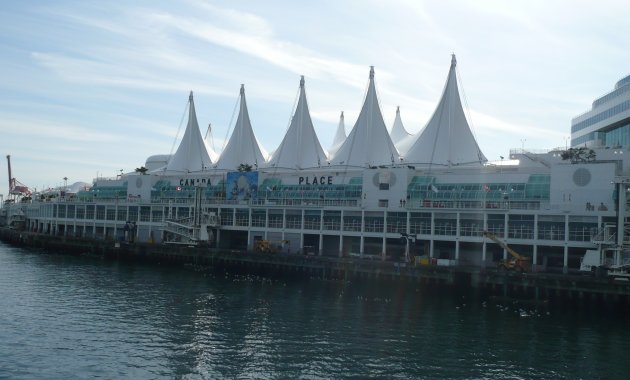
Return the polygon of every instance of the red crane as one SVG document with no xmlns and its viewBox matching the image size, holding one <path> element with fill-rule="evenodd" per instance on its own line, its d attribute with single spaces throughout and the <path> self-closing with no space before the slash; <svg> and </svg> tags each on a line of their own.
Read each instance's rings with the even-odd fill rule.
<svg viewBox="0 0 630 380">
<path fill-rule="evenodd" d="M 7 155 L 8 170 L 9 180 L 9 194 L 17 196 L 26 196 L 31 194 L 31 192 L 27 186 L 18 181 L 14 178 L 12 176 L 10 157 L 10 155 Z"/>
</svg>

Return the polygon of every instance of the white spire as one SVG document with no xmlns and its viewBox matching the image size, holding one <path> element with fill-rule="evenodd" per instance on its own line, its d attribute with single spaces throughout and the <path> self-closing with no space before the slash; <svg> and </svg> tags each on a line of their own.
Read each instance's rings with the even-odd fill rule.
<svg viewBox="0 0 630 380">
<path fill-rule="evenodd" d="M 170 159 L 166 167 L 166 171 L 176 171 L 191 172 L 204 170 L 209 168 L 212 163 L 207 151 L 199 129 L 194 104 L 192 90 L 189 96 L 189 117 L 187 126 L 184 135 L 176 152 Z"/>
<path fill-rule="evenodd" d="M 400 114 L 400 108 L 398 105 L 394 122 L 391 132 L 391 136 L 392 140 L 396 146 L 402 140 L 411 135 L 406 130 L 402 122 Z"/>
<path fill-rule="evenodd" d="M 245 96 L 244 85 L 241 85 L 240 92 L 240 110 L 233 132 L 218 161 L 216 167 L 220 169 L 231 170 L 237 170 L 238 166 L 242 164 L 252 165 L 254 170 L 265 163 L 265 158 L 260 148 L 253 132 L 247 109 Z"/>
<path fill-rule="evenodd" d="M 331 161 L 331 164 L 357 166 L 388 165 L 399 162 L 399 155 L 391 139 L 384 122 L 377 97 L 374 80 L 374 67 L 371 65 L 368 90 L 359 116 L 351 132 L 334 155 Z"/>
<path fill-rule="evenodd" d="M 318 167 L 326 162 L 326 156 L 315 133 L 306 98 L 304 86 L 304 75 L 300 79 L 299 98 L 296 108 L 289 127 L 280 145 L 273 154 L 267 165 L 268 167 L 291 168 L 303 168 Z"/>
<path fill-rule="evenodd" d="M 450 69 L 442 97 L 433 115 L 425 127 L 415 138 L 408 151 L 404 155 L 406 163 L 445 165 L 445 166 L 481 163 L 487 161 L 480 149 L 472 133 L 465 116 L 458 90 L 455 55 L 453 53 Z"/>
<path fill-rule="evenodd" d="M 333 142 L 329 150 L 329 156 L 332 157 L 343 143 L 347 137 L 345 129 L 344 117 L 344 113 L 342 110 L 341 113 L 339 123 L 334 137 Z"/>
</svg>

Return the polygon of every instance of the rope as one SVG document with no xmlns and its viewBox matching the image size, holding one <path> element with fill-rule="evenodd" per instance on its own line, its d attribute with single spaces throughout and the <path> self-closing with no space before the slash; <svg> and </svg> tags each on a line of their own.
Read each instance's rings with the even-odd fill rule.
<svg viewBox="0 0 630 380">
<path fill-rule="evenodd" d="M 223 142 L 221 155 L 223 152 L 224 151 L 228 141 L 229 133 L 233 125 L 232 124 L 234 120 L 235 113 L 240 101 L 240 93 L 239 91 L 239 95 L 237 98 L 230 121 L 228 125 L 228 129 L 226 130 L 226 134 Z"/>
<path fill-rule="evenodd" d="M 174 148 L 178 139 L 179 134 L 181 129 L 182 124 L 188 108 L 189 106 L 190 101 L 189 99 L 186 103 L 186 105 L 184 111 L 180 120 L 177 132 L 171 148 L 169 154 L 170 155 L 174 154 L 173 153 Z"/>
<path fill-rule="evenodd" d="M 298 85 L 298 89 L 296 94 L 294 100 L 288 120 L 287 126 L 286 127 L 284 133 L 285 138 L 290 127 L 293 117 L 295 117 L 295 113 L 297 112 L 297 105 L 299 98 L 300 92 L 300 88 Z M 280 156 L 285 147 L 284 144 L 284 138 L 281 142 L 279 147 L 280 151 L 274 152 L 274 156 Z M 272 172 L 272 175 L 275 176 L 279 167 L 276 163 Z M 299 137 L 298 135 L 298 141 L 296 141 L 295 147 L 298 147 Z M 298 126 L 298 130 L 299 130 L 301 126 Z"/>
<path fill-rule="evenodd" d="M 477 147 L 477 151 L 479 162 L 483 161 L 482 160 L 482 153 L 477 142 L 477 137 L 475 131 L 474 125 L 468 104 L 466 94 L 464 89 L 463 80 L 456 65 L 456 73 L 459 84 L 459 86 L 461 89 L 466 115 L 470 123 L 470 130 L 475 140 L 475 143 Z"/>
<path fill-rule="evenodd" d="M 353 139 L 351 141 L 348 157 L 351 157 L 355 141 L 356 135 L 356 122 L 355 125 L 348 136 L 347 136 L 346 140 L 351 136 L 349 135 L 353 135 Z M 364 95 L 362 104 L 365 104 L 367 97 L 368 91 L 369 93 L 370 80 L 368 80 L 368 83 L 365 90 L 364 91 Z M 344 180 L 345 182 L 345 177 L 346 171 L 344 171 L 343 181 Z M 348 168 L 349 164 L 348 162 L 344 162 L 344 163 Z M 335 154 L 335 155 L 339 152 L 339 148 Z M 359 114 L 359 118 L 361 116 L 360 112 Z M 354 133 L 355 135 L 352 134 Z M 348 160 L 347 158 L 346 161 Z"/>
<path fill-rule="evenodd" d="M 393 160 L 394 154 L 393 154 L 395 151 L 398 156 L 398 152 L 395 147 L 392 140 L 392 144 L 390 147 L 388 144 L 388 148 L 392 161 L 392 165 L 396 164 L 395 160 Z M 379 92 L 376 85 L 375 86 L 375 90 L 378 108 L 379 110 L 383 109 L 381 105 Z M 388 131 L 387 133 L 387 128 L 385 128 L 386 134 L 389 138 L 389 141 L 391 141 L 391 136 L 390 138 Z M 394 149 L 394 151 L 391 150 L 392 146 Z M 382 113 L 381 116 L 382 118 Z"/>
</svg>

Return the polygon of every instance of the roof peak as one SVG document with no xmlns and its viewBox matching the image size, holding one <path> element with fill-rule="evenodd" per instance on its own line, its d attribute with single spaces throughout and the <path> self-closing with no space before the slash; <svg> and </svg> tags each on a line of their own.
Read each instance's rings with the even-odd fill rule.
<svg viewBox="0 0 630 380">
<path fill-rule="evenodd" d="M 390 134 L 392 141 L 400 152 L 398 145 L 401 141 L 411 135 L 405 128 L 402 121 L 400 110 L 400 106 L 397 106 L 395 119 Z"/>
<path fill-rule="evenodd" d="M 301 76 L 300 83 L 300 95 L 288 128 L 282 141 L 267 163 L 267 167 L 300 168 L 307 168 L 320 166 L 322 162 L 328 161 L 326 155 L 318 139 L 312 122 L 304 89 L 304 76 Z"/>
<path fill-rule="evenodd" d="M 477 143 L 466 117 L 459 93 L 456 70 L 454 70 L 456 63 L 456 55 L 452 54 L 451 64 L 444 89 L 442 95 L 434 112 L 426 125 L 414 140 L 405 154 L 405 162 L 414 164 L 442 165 L 446 166 L 470 164 L 480 164 L 487 161 Z"/>
<path fill-rule="evenodd" d="M 237 119 L 229 139 L 223 149 L 215 167 L 220 169 L 235 170 L 241 164 L 246 164 L 258 166 L 266 161 L 265 154 L 256 140 L 247 109 L 247 105 L 244 92 L 244 84 L 241 84 L 240 93 L 240 107 Z"/>
<path fill-rule="evenodd" d="M 212 163 L 202 138 L 197 120 L 193 98 L 192 90 L 189 95 L 189 103 L 188 122 L 183 136 L 175 153 L 171 156 L 164 170 L 177 171 L 186 171 L 191 172 L 204 170 L 208 168 Z"/>
<path fill-rule="evenodd" d="M 343 143 L 339 147 L 332 157 L 331 162 L 337 165 L 346 165 L 359 167 L 377 165 L 388 165 L 398 161 L 399 155 L 390 137 L 382 115 L 375 86 L 374 75 L 374 66 L 370 66 L 370 75 L 369 84 L 367 90 L 359 116 L 350 133 Z"/>
</svg>

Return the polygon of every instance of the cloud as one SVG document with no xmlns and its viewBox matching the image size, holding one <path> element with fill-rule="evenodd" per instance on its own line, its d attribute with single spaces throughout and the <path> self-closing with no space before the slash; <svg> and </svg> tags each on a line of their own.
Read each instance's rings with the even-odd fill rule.
<svg viewBox="0 0 630 380">
<path fill-rule="evenodd" d="M 477 132 L 483 131 L 485 133 L 490 133 L 496 135 L 497 132 L 505 134 L 506 133 L 524 137 L 538 137 L 543 136 L 554 137 L 560 139 L 565 137 L 567 133 L 562 133 L 558 131 L 548 129 L 529 125 L 517 124 L 499 119 L 493 116 L 474 110 L 470 110 L 471 118 Z M 501 137 L 505 137 L 503 134 Z"/>
<path fill-rule="evenodd" d="M 222 96 L 233 96 L 233 94 L 218 88 L 191 81 L 183 81 L 179 78 L 169 79 L 155 72 L 150 72 L 139 66 L 135 69 L 131 67 L 125 67 L 119 63 L 115 64 L 86 59 L 74 58 L 57 54 L 33 52 L 32 57 L 38 64 L 49 69 L 61 77 L 64 81 L 84 85 L 94 85 L 109 86 L 156 91 L 180 92 L 185 89 L 194 87 L 198 93 Z"/>
<path fill-rule="evenodd" d="M 298 74 L 303 74 L 312 78 L 331 79 L 359 88 L 364 87 L 365 79 L 360 73 L 364 71 L 365 67 L 325 56 L 297 44 L 284 40 L 275 38 L 270 27 L 259 18 L 258 24 L 263 25 L 264 33 L 252 33 L 252 25 L 243 31 L 238 28 L 241 24 L 231 25 L 231 28 L 225 28 L 214 25 L 207 20 L 187 17 L 178 17 L 172 14 L 154 12 L 142 15 L 148 22 L 158 23 L 176 28 L 180 32 L 192 36 L 222 47 L 266 61 L 276 66 Z M 236 16 L 231 19 L 239 19 L 235 10 L 228 11 Z M 243 14 L 245 19 L 250 15 Z"/>
<path fill-rule="evenodd" d="M 18 136 L 34 138 L 40 140 L 50 138 L 57 140 L 69 140 L 79 142 L 87 142 L 108 143 L 120 140 L 120 135 L 95 130 L 82 126 L 76 126 L 66 123 L 54 122 L 49 120 L 29 118 L 17 115 L 12 116 L 4 114 L 0 123 L 0 127 L 8 136 Z"/>
</svg>

